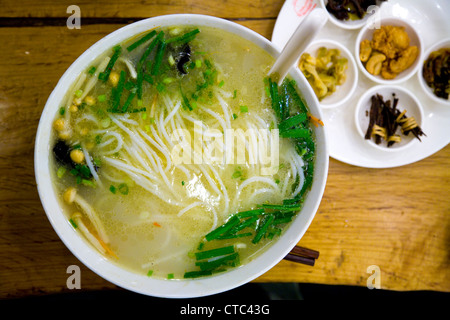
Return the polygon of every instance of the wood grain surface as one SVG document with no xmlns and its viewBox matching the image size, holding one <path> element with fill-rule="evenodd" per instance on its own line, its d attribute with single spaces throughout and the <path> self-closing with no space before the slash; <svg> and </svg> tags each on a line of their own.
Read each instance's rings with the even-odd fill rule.
<svg viewBox="0 0 450 320">
<path fill-rule="evenodd" d="M 48 97 L 61 76 L 74 60 L 89 47 L 104 36 L 128 23 L 147 17 L 171 13 L 203 13 L 230 19 L 252 29 L 270 39 L 277 16 L 284 1 L 210 1 L 203 0 L 177 1 L 76 1 L 81 8 L 82 26 L 80 30 L 69 30 L 65 25 L 69 1 L 24 1 L 18 2 L 7 0 L 0 7 L 0 43 L 4 44 L 0 53 L 0 298 L 12 298 L 66 292 L 67 269 L 68 265 L 79 265 L 82 273 L 81 285 L 83 290 L 117 290 L 116 286 L 104 280 L 81 264 L 60 240 L 48 221 L 38 196 L 34 176 L 34 141 L 40 115 Z M 446 147 L 420 162 L 393 169 L 371 169 L 356 167 L 331 159 L 327 184 L 322 202 L 315 218 L 299 245 L 320 251 L 320 256 L 314 267 L 283 261 L 254 281 L 259 282 L 293 282 L 366 286 L 369 275 L 367 268 L 372 265 L 380 266 L 381 274 L 381 288 L 393 290 L 429 290 L 450 292 L 450 147 Z"/>
</svg>

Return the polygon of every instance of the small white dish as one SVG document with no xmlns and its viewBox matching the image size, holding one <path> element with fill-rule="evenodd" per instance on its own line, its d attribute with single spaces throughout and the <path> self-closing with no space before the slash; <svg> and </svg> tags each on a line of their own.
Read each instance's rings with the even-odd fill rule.
<svg viewBox="0 0 450 320">
<path fill-rule="evenodd" d="M 435 95 L 431 87 L 429 87 L 425 80 L 423 76 L 423 66 L 425 62 L 429 57 L 431 53 L 438 50 L 442 48 L 450 48 L 450 38 L 448 38 L 440 41 L 432 46 L 426 50 L 423 56 L 423 61 L 420 66 L 418 73 L 419 82 L 426 95 L 432 99 L 434 101 L 438 103 L 447 105 L 448 107 L 450 104 L 450 99 L 445 100 L 444 98 L 441 98 Z"/>
<path fill-rule="evenodd" d="M 419 126 L 422 127 L 424 118 L 424 113 L 421 105 L 418 99 L 408 90 L 403 87 L 397 86 L 378 85 L 365 92 L 360 98 L 355 110 L 355 124 L 360 137 L 372 146 L 380 150 L 388 152 L 397 152 L 406 148 L 408 148 L 412 145 L 419 142 L 417 138 L 411 133 L 407 135 L 402 134 L 399 127 L 396 133 L 401 137 L 401 141 L 393 144 L 392 146 L 388 147 L 386 141 L 382 139 L 381 144 L 376 144 L 373 138 L 365 139 L 365 135 L 369 124 L 369 114 L 371 106 L 371 97 L 377 94 L 382 96 L 384 101 L 390 100 L 392 106 L 394 95 L 398 100 L 397 109 L 401 112 L 406 109 L 406 117 L 414 117 L 414 118 Z M 427 137 L 423 136 L 422 135 L 421 140 Z"/>
<path fill-rule="evenodd" d="M 417 28 L 405 20 L 393 16 L 380 19 L 376 24 L 368 24 L 360 30 L 355 43 L 355 55 L 356 63 L 363 74 L 369 79 L 379 84 L 396 84 L 404 82 L 412 77 L 417 71 L 421 65 L 424 48 L 423 50 L 423 42 Z M 410 46 L 417 46 L 419 50 L 418 56 L 412 65 L 407 69 L 400 73 L 393 79 L 385 79 L 380 75 L 373 75 L 367 71 L 360 59 L 360 44 L 364 39 L 372 40 L 373 34 L 375 29 L 386 25 L 406 27 L 405 28 L 410 40 Z"/>
<path fill-rule="evenodd" d="M 315 57 L 317 56 L 317 50 L 321 47 L 325 47 L 328 49 L 336 49 L 340 50 L 340 55 L 348 60 L 348 67 L 346 71 L 346 81 L 341 85 L 336 87 L 336 91 L 331 94 L 318 102 L 322 108 L 333 108 L 341 105 L 348 101 L 353 94 L 356 88 L 358 81 L 358 72 L 355 60 L 353 56 L 349 50 L 344 46 L 337 41 L 325 39 L 320 39 L 322 40 L 317 40 L 311 43 L 305 51 L 306 52 Z"/>
<path fill-rule="evenodd" d="M 382 3 L 383 2 L 377 1 L 377 6 L 372 7 L 374 8 L 369 7 L 366 13 L 363 18 L 356 20 L 350 20 L 352 19 L 345 20 L 341 20 L 335 17 L 335 15 L 328 11 L 326 7 L 328 3 L 328 0 L 320 0 L 320 5 L 326 10 L 329 15 L 329 20 L 335 25 L 341 28 L 350 30 L 354 30 L 359 29 L 366 25 L 368 22 L 370 18 L 380 7 Z"/>
</svg>

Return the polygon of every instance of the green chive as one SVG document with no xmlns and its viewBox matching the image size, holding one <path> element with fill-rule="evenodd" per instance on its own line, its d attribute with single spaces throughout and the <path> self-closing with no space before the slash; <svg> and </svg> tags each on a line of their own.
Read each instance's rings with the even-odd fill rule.
<svg viewBox="0 0 450 320">
<path fill-rule="evenodd" d="M 106 81 L 107 81 L 112 70 L 115 64 L 121 53 L 121 47 L 120 45 L 113 47 L 113 54 L 107 66 L 104 71 L 99 74 L 99 79 L 105 82 Z"/>
<path fill-rule="evenodd" d="M 196 34 L 200 32 L 199 29 L 195 29 L 191 31 L 179 36 L 171 38 L 165 41 L 168 43 L 176 42 L 181 43 L 186 43 L 194 39 L 196 35 Z"/>
<path fill-rule="evenodd" d="M 128 97 L 121 110 L 122 113 L 125 113 L 128 109 L 129 106 L 136 95 L 136 92 L 130 92 L 129 96 Z"/>
<path fill-rule="evenodd" d="M 138 63 L 138 69 L 139 71 L 147 58 L 153 50 L 154 48 L 163 37 L 164 36 L 164 32 L 160 31 L 156 37 L 157 38 L 154 38 L 141 57 Z"/>
<path fill-rule="evenodd" d="M 112 93 L 113 99 L 113 109 L 112 107 L 113 112 L 117 112 L 119 107 L 123 89 L 125 83 L 126 73 L 126 72 L 122 70 L 120 74 L 119 80 L 118 83 L 117 88 L 112 88 L 113 95 Z"/>
<path fill-rule="evenodd" d="M 235 252 L 234 246 L 230 244 L 230 246 L 223 247 L 209 250 L 205 251 L 196 252 L 195 255 L 196 259 L 199 260 L 207 259 L 221 256 L 233 253 Z"/>
<path fill-rule="evenodd" d="M 305 113 L 300 113 L 296 115 L 288 118 L 280 122 L 279 127 L 280 131 L 286 131 L 291 128 L 303 123 L 304 122 L 307 120 L 307 114 Z"/>
<path fill-rule="evenodd" d="M 240 220 L 236 215 L 233 215 L 228 221 L 221 226 L 215 229 L 206 235 L 205 238 L 208 242 L 215 239 L 219 236 L 226 233 L 227 232 L 238 224 L 239 224 Z"/>
<path fill-rule="evenodd" d="M 293 129 L 284 131 L 280 131 L 280 135 L 281 137 L 290 138 L 307 138 L 311 136 L 310 130 L 301 128 L 299 129 Z"/>
<path fill-rule="evenodd" d="M 240 212 L 236 214 L 237 217 L 241 219 L 243 218 L 252 217 L 256 215 L 258 215 L 264 213 L 264 209 L 262 208 L 258 208 L 260 209 L 257 209 L 245 211 Z"/>
<path fill-rule="evenodd" d="M 156 30 L 152 30 L 152 31 L 144 36 L 140 39 L 135 42 L 126 48 L 130 52 L 135 49 L 139 46 L 141 45 L 152 38 L 152 37 L 156 35 Z"/>
<path fill-rule="evenodd" d="M 151 74 L 154 75 L 158 75 L 164 53 L 165 52 L 166 44 L 163 39 L 159 43 L 155 58 L 155 61 L 152 70 Z"/>
<path fill-rule="evenodd" d="M 238 258 L 238 254 L 239 253 L 235 252 L 233 253 L 228 255 L 221 258 L 210 261 L 200 262 L 196 262 L 195 265 L 199 267 L 203 271 L 212 270 L 217 268 L 223 265 L 227 265 L 228 263 L 233 261 L 237 259 Z"/>
<path fill-rule="evenodd" d="M 272 223 L 274 219 L 274 215 L 269 215 L 258 229 L 257 233 L 254 238 L 253 237 L 252 243 L 258 243 L 264 235 L 269 227 Z"/>
<path fill-rule="evenodd" d="M 184 274 L 184 278 L 196 278 L 206 276 L 212 275 L 212 271 L 208 270 L 204 271 L 193 271 L 187 272 Z"/>
</svg>

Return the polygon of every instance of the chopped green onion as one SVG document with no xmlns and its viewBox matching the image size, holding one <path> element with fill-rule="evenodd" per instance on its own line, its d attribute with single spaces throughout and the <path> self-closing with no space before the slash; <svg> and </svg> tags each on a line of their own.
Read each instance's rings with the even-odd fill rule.
<svg viewBox="0 0 450 320">
<path fill-rule="evenodd" d="M 167 279 L 174 279 L 174 273 L 170 273 L 167 275 Z"/>
<path fill-rule="evenodd" d="M 149 40 L 156 35 L 156 31 L 154 30 L 153 30 L 147 34 L 140 39 L 135 42 L 126 48 L 130 52 L 147 41 Z"/>
<path fill-rule="evenodd" d="M 238 118 L 237 114 L 233 113 L 232 116 L 234 120 Z"/>
<path fill-rule="evenodd" d="M 74 228 L 78 228 L 77 224 L 76 224 L 72 218 L 70 219 L 69 220 L 69 221 Z"/>
<path fill-rule="evenodd" d="M 221 87 L 224 85 L 224 80 L 223 80 L 219 82 L 218 86 Z"/>
<path fill-rule="evenodd" d="M 59 167 L 57 171 L 57 174 L 58 178 L 62 178 L 67 170 L 65 167 Z"/>
<path fill-rule="evenodd" d="M 96 69 L 95 65 L 94 67 L 93 65 L 88 71 L 89 74 L 92 75 L 95 73 Z"/>
<path fill-rule="evenodd" d="M 235 252 L 234 246 L 230 244 L 230 246 L 223 247 L 209 250 L 205 251 L 196 252 L 195 255 L 196 259 L 199 260 L 207 259 L 221 256 L 233 253 Z"/>
<path fill-rule="evenodd" d="M 125 183 L 123 183 L 118 186 L 118 188 L 119 192 L 124 195 L 127 195 L 129 192 L 129 188 L 127 184 Z"/>
<path fill-rule="evenodd" d="M 103 95 L 99 95 L 97 98 L 99 102 L 103 102 L 106 101 L 106 96 L 104 93 Z"/>
<path fill-rule="evenodd" d="M 95 185 L 93 181 L 85 179 L 82 179 L 81 182 L 83 185 L 91 187 L 95 187 Z"/>
<path fill-rule="evenodd" d="M 79 90 L 76 90 L 74 94 L 75 94 L 75 96 L 79 98 L 80 97 L 82 96 L 83 92 L 80 88 Z"/>
<path fill-rule="evenodd" d="M 117 190 L 115 186 L 111 185 L 110 184 L 109 190 L 114 194 L 116 194 L 116 192 Z"/>
<path fill-rule="evenodd" d="M 202 65 L 202 61 L 200 59 L 196 59 L 198 60 L 195 60 L 195 66 L 196 68 L 200 68 Z"/>
<path fill-rule="evenodd" d="M 153 270 L 149 270 L 147 273 L 147 276 L 150 277 L 153 275 Z"/>
<path fill-rule="evenodd" d="M 63 107 L 61 107 L 59 111 L 59 113 L 61 116 L 65 114 L 65 108 Z"/>
<path fill-rule="evenodd" d="M 245 113 L 248 112 L 248 107 L 244 105 L 241 105 L 240 108 L 241 113 Z"/>
</svg>

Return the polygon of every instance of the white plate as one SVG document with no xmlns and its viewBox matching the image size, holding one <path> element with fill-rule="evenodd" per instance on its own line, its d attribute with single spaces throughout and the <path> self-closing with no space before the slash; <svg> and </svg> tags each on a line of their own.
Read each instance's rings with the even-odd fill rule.
<svg viewBox="0 0 450 320">
<path fill-rule="evenodd" d="M 374 148 L 360 138 L 354 122 L 354 114 L 357 102 L 364 91 L 378 84 L 367 79 L 360 72 L 358 85 L 352 98 L 344 105 L 331 109 L 322 109 L 325 127 L 328 131 L 330 156 L 340 161 L 356 166 L 372 168 L 386 168 L 406 165 L 423 159 L 435 153 L 447 145 L 450 141 L 450 107 L 442 103 L 437 103 L 425 94 L 416 75 L 401 85 L 415 94 L 422 105 L 424 113 L 422 129 L 427 136 L 410 148 L 398 153 L 386 152 Z M 442 39 L 450 37 L 450 21 L 446 13 L 450 12 L 450 1 L 446 0 L 425 1 L 421 0 L 388 0 L 379 11 L 380 16 L 388 15 L 406 19 L 417 28 L 423 37 L 424 51 Z M 272 42 L 281 49 L 307 13 L 315 7 L 320 7 L 319 0 L 286 0 L 278 16 L 272 36 Z M 332 39 L 343 44 L 354 54 L 355 42 L 359 30 L 340 29 L 329 21 L 315 39 Z"/>
</svg>

